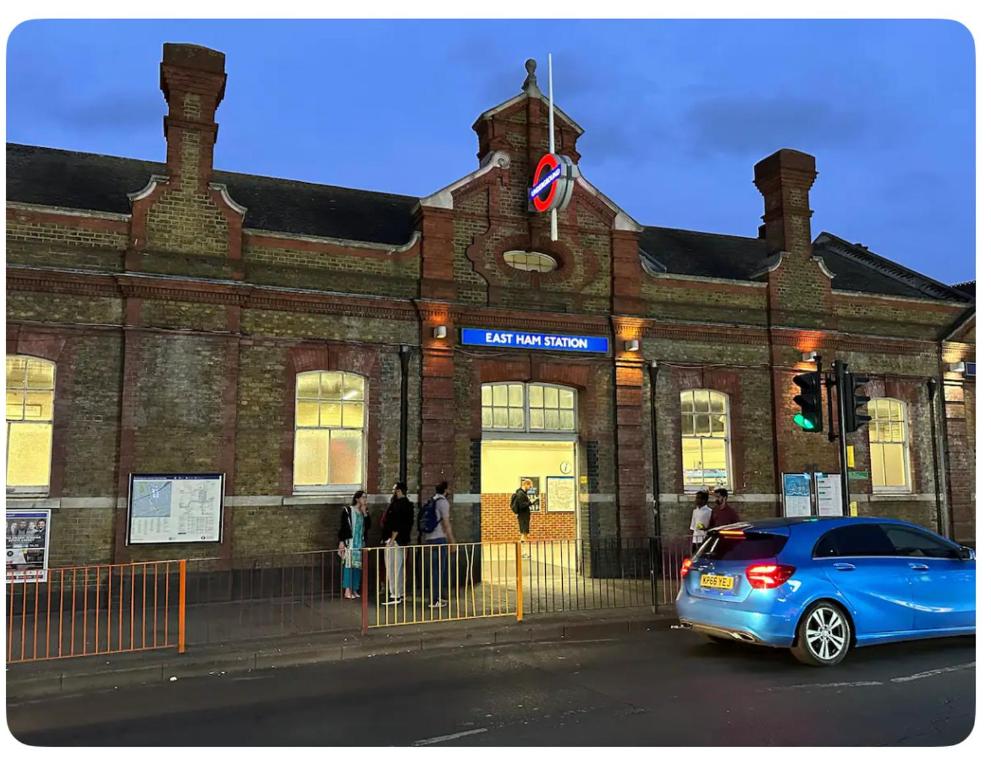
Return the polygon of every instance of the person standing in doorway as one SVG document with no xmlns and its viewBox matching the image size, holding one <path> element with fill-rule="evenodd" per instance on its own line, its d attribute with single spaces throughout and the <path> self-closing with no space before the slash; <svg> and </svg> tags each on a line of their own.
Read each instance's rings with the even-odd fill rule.
<svg viewBox="0 0 991 768">
<path fill-rule="evenodd" d="M 529 494 L 532 484 L 529 479 L 524 479 L 520 487 L 514 493 L 511 499 L 511 508 L 513 512 L 517 517 L 520 536 L 521 548 L 527 543 L 527 537 L 530 531 L 531 502 Z M 525 547 L 522 551 L 522 556 L 525 560 L 529 558 L 529 554 Z"/>
<path fill-rule="evenodd" d="M 449 489 L 448 482 L 444 479 L 435 488 L 435 494 L 424 506 L 421 510 L 418 527 L 422 535 L 423 543 L 429 547 L 431 560 L 430 608 L 442 608 L 447 605 L 448 593 L 448 567 L 449 549 L 455 542 L 451 525 L 451 509 L 448 497 Z"/>
<path fill-rule="evenodd" d="M 407 485 L 403 482 L 397 482 L 393 489 L 393 496 L 384 516 L 382 533 L 385 550 L 385 561 L 387 592 L 385 605 L 397 605 L 405 599 L 405 547 L 409 547 L 411 529 L 413 524 L 414 512 L 413 504 L 407 497 Z"/>
<path fill-rule="evenodd" d="M 712 513 L 712 509 L 708 506 L 708 500 L 709 496 L 708 491 L 703 490 L 696 493 L 695 498 L 695 507 L 691 515 L 691 521 L 690 528 L 692 536 L 692 555 L 696 552 L 705 540 L 707 530 L 710 526 L 710 521 Z"/>
<path fill-rule="evenodd" d="M 728 504 L 728 491 L 723 488 L 719 488 L 714 491 L 715 505 L 711 515 L 709 526 L 710 529 L 739 522 L 740 518 L 736 510 Z"/>
<path fill-rule="evenodd" d="M 359 490 L 354 493 L 351 505 L 343 507 L 338 534 L 339 541 L 338 552 L 343 562 L 343 583 L 345 590 L 344 595 L 345 599 L 357 599 L 360 595 L 362 572 L 362 549 L 365 545 L 366 538 L 369 527 L 369 516 L 367 510 L 367 496 L 363 490 Z"/>
</svg>

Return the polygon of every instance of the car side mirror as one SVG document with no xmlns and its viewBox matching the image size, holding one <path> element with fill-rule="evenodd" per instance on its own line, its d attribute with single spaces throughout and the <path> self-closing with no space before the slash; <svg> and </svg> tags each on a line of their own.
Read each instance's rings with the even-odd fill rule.
<svg viewBox="0 0 991 768">
<path fill-rule="evenodd" d="M 961 560 L 975 560 L 976 558 L 975 551 L 969 547 L 964 546 L 960 548 L 958 555 Z"/>
</svg>

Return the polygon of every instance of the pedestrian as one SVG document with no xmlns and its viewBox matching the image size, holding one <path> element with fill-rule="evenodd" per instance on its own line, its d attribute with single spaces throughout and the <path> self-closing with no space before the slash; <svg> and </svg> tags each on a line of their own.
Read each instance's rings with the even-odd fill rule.
<svg viewBox="0 0 991 768">
<path fill-rule="evenodd" d="M 717 488 L 714 493 L 715 506 L 711 514 L 709 526 L 710 529 L 739 522 L 740 518 L 736 510 L 728 504 L 728 491 L 724 488 Z"/>
<path fill-rule="evenodd" d="M 385 605 L 397 605 L 405 599 L 405 552 L 410 543 L 410 536 L 414 518 L 414 510 L 412 502 L 407 498 L 407 483 L 398 481 L 394 486 L 392 498 L 384 516 L 382 533 L 385 550 L 385 561 L 387 592 Z"/>
<path fill-rule="evenodd" d="M 343 507 L 338 534 L 339 541 L 338 552 L 343 562 L 343 583 L 345 590 L 344 595 L 345 599 L 355 599 L 361 596 L 360 592 L 362 575 L 362 549 L 365 545 L 369 526 L 369 515 L 367 511 L 367 496 L 363 490 L 358 490 L 353 495 L 351 505 Z"/>
<path fill-rule="evenodd" d="M 448 593 L 448 567 L 449 549 L 455 542 L 451 526 L 448 482 L 444 480 L 435 486 L 435 495 L 425 503 L 421 509 L 418 521 L 418 529 L 422 536 L 423 543 L 429 547 L 431 560 L 430 608 L 442 608 L 447 605 Z"/>
<path fill-rule="evenodd" d="M 695 494 L 695 507 L 692 512 L 690 528 L 692 536 L 692 555 L 700 548 L 706 537 L 706 532 L 710 525 L 712 510 L 708 505 L 708 501 L 709 495 L 707 490 L 701 490 Z"/>
<path fill-rule="evenodd" d="M 529 496 L 529 491 L 532 486 L 532 482 L 528 479 L 524 479 L 521 484 L 521 487 L 516 490 L 512 496 L 510 505 L 513 512 L 517 517 L 520 536 L 520 541 L 521 545 L 526 544 L 528 535 L 530 531 L 530 520 L 532 503 Z M 523 559 L 529 559 L 529 551 L 523 550 L 522 555 Z"/>
</svg>

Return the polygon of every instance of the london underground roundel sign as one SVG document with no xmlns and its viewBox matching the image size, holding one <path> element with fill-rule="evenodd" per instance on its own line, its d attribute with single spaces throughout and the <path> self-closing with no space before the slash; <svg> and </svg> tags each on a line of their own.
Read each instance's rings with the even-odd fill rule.
<svg viewBox="0 0 991 768">
<path fill-rule="evenodd" d="M 541 158 L 536 167 L 529 196 L 532 205 L 537 212 L 542 213 L 557 209 L 564 209 L 570 200 L 575 182 L 576 168 L 573 162 L 566 156 L 548 153 Z"/>
</svg>

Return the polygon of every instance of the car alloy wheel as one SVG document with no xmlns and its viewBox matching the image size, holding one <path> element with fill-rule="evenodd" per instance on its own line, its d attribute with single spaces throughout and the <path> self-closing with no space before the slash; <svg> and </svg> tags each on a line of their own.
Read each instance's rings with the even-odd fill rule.
<svg viewBox="0 0 991 768">
<path fill-rule="evenodd" d="M 829 666 L 837 664 L 843 659 L 849 650 L 851 638 L 851 629 L 844 613 L 834 604 L 827 601 L 821 601 L 813 605 L 805 615 L 799 625 L 796 646 L 792 648 L 792 652 L 798 660 L 806 664 L 817 666 Z"/>
</svg>

